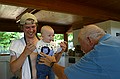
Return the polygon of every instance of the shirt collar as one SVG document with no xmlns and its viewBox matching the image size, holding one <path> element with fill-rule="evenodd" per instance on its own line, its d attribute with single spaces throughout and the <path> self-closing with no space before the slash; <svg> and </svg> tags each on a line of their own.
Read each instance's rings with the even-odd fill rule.
<svg viewBox="0 0 120 79">
<path fill-rule="evenodd" d="M 106 34 L 98 41 L 100 42 L 107 39 L 111 37 L 111 35 L 110 34 Z"/>
</svg>

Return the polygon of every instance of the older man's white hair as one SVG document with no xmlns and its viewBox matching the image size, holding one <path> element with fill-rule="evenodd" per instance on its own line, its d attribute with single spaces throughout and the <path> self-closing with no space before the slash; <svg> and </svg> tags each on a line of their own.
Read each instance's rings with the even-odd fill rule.
<svg viewBox="0 0 120 79">
<path fill-rule="evenodd" d="M 78 38 L 86 40 L 85 39 L 88 37 L 94 39 L 95 39 L 100 36 L 105 34 L 105 31 L 99 27 L 95 25 L 92 24 L 92 25 L 83 26 L 85 27 L 81 29 L 80 30 L 78 37 Z"/>
</svg>

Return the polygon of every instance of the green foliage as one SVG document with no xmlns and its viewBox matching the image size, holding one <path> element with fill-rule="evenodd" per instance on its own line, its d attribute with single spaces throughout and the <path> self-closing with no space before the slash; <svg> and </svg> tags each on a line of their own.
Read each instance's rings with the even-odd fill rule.
<svg viewBox="0 0 120 79">
<path fill-rule="evenodd" d="M 62 34 L 55 34 L 55 35 L 54 39 L 57 40 L 63 40 L 64 39 L 64 35 Z M 73 41 L 73 34 L 71 33 L 72 34 L 68 34 L 68 41 L 71 42 Z"/>
<path fill-rule="evenodd" d="M 9 49 L 10 44 L 11 40 L 17 39 L 21 37 L 19 36 L 22 35 L 18 32 L 0 32 L 0 49 L 5 51 Z"/>
<path fill-rule="evenodd" d="M 69 33 L 71 34 L 68 34 L 68 42 L 72 42 L 73 40 L 73 33 Z"/>
<path fill-rule="evenodd" d="M 64 35 L 62 34 L 55 34 L 55 35 L 54 39 L 57 40 L 63 40 L 64 39 Z"/>
</svg>

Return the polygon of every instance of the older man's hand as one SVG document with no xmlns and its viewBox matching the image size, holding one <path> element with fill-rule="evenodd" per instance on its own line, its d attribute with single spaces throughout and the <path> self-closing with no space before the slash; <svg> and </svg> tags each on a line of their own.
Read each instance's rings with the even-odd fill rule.
<svg viewBox="0 0 120 79">
<path fill-rule="evenodd" d="M 49 56 L 41 52 L 40 54 L 43 56 L 40 60 L 40 63 L 38 64 L 42 63 L 40 64 L 44 63 L 46 65 L 50 67 L 52 62 L 56 62 L 56 60 L 54 56 Z"/>
</svg>

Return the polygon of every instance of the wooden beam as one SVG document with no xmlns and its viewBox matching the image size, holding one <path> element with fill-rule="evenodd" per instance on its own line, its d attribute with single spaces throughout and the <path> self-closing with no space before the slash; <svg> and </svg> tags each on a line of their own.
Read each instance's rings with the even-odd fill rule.
<svg viewBox="0 0 120 79">
<path fill-rule="evenodd" d="M 67 47 L 65 51 L 66 53 L 68 49 L 68 35 L 69 34 L 64 33 L 64 40 L 65 42 L 66 40 L 67 44 L 66 43 Z"/>
<path fill-rule="evenodd" d="M 16 17 L 16 21 L 18 21 L 23 14 L 27 12 L 29 13 L 33 11 L 35 9 L 27 8 L 26 10 Z"/>
<path fill-rule="evenodd" d="M 38 0 L 40 1 L 36 0 L 30 0 L 32 1 L 28 0 L 0 0 L 0 3 L 12 5 L 27 7 L 33 8 L 41 10 L 41 9 L 46 10 L 61 12 L 69 13 L 74 14 L 85 16 L 96 18 L 101 18 L 101 19 L 103 18 L 116 20 L 120 20 L 120 16 L 119 13 L 115 13 L 111 11 L 112 12 L 104 11 L 106 10 L 101 10 L 96 7 L 86 6 L 79 4 L 81 5 L 70 3 L 71 2 L 66 2 L 63 0 L 58 1 L 60 0 Z"/>
<path fill-rule="evenodd" d="M 46 22 L 39 22 L 38 25 L 39 25 L 38 30 L 39 33 L 41 28 L 41 27 L 45 25 L 49 25 L 50 26 L 55 30 L 55 34 L 64 34 L 68 31 L 71 26 L 72 25 L 65 25 L 52 23 Z"/>
<path fill-rule="evenodd" d="M 0 19 L 0 31 L 9 32 L 19 32 L 23 31 L 19 29 L 21 28 L 19 28 L 17 22 L 16 24 L 16 20 L 10 19 Z M 38 25 L 38 29 L 37 30 L 40 34 L 40 30 L 43 25 L 49 25 L 54 29 L 56 34 L 63 34 L 67 32 L 67 30 L 66 29 L 70 26 L 66 25 L 53 24 L 51 23 L 39 22 Z"/>
<path fill-rule="evenodd" d="M 9 32 L 20 32 L 21 31 L 16 22 L 16 20 L 8 19 L 0 19 L 0 31 Z"/>
</svg>

